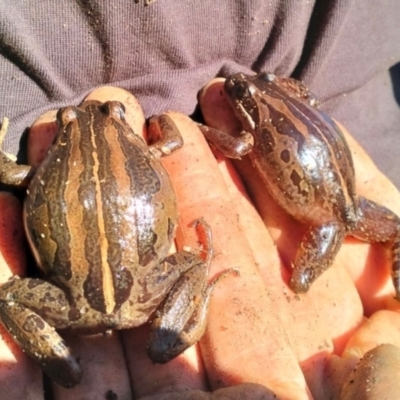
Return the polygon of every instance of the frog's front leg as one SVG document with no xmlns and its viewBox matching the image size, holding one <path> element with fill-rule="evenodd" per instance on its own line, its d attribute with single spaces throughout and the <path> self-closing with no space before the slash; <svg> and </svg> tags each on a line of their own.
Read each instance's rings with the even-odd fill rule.
<svg viewBox="0 0 400 400">
<path fill-rule="evenodd" d="M 167 156 L 183 147 L 183 139 L 179 130 L 170 116 L 166 114 L 160 114 L 149 119 L 148 134 L 149 150 L 158 158 Z"/>
<path fill-rule="evenodd" d="M 32 166 L 25 165 L 19 165 L 14 161 L 10 159 L 8 155 L 7 155 L 1 150 L 3 141 L 5 136 L 8 124 L 3 121 L 2 126 L 0 130 L 0 183 L 13 186 L 17 186 L 26 187 L 29 183 L 35 172 Z"/>
<path fill-rule="evenodd" d="M 152 117 L 149 122 L 148 133 L 148 140 L 150 144 L 150 151 L 158 158 L 171 154 L 183 146 L 183 140 L 179 130 L 170 116 L 166 114 L 162 114 L 157 116 Z M 250 152 L 254 144 L 254 140 L 253 135 L 247 132 L 241 132 L 240 137 L 234 137 L 220 130 L 200 124 L 197 125 L 202 132 L 207 141 L 211 143 L 227 157 L 232 158 L 239 159 Z"/>
<path fill-rule="evenodd" d="M 55 329 L 61 329 L 69 326 L 71 313 L 70 307 L 64 292 L 55 286 L 43 280 L 30 278 L 20 279 L 15 278 L 0 287 L 0 321 L 26 354 L 38 362 L 45 373 L 53 380 L 65 387 L 72 387 L 80 382 L 82 372 L 78 362 Z"/>
<path fill-rule="evenodd" d="M 240 159 L 247 154 L 253 149 L 254 143 L 254 138 L 252 134 L 243 130 L 237 138 L 217 129 L 204 125 L 198 124 L 198 126 L 207 141 L 216 147 L 225 157 L 236 159 Z"/>
<path fill-rule="evenodd" d="M 371 243 L 378 242 L 385 243 L 390 252 L 392 265 L 392 278 L 397 300 L 400 300 L 400 218 L 389 209 L 363 197 L 358 196 L 357 221 L 355 226 L 352 230 L 351 235 L 360 239 Z"/>
<path fill-rule="evenodd" d="M 310 227 L 304 236 L 297 252 L 293 267 L 293 272 L 290 280 L 289 285 L 295 293 L 302 293 L 308 291 L 311 285 L 326 269 L 330 267 L 344 239 L 346 231 L 344 225 L 336 222 L 331 222 L 323 225 Z"/>
<path fill-rule="evenodd" d="M 26 187 L 29 183 L 33 176 L 35 172 L 34 168 L 30 166 L 26 165 L 18 165 L 13 161 L 5 154 L 0 150 L 0 183 L 13 186 L 17 186 Z"/>
<path fill-rule="evenodd" d="M 211 232 L 209 227 L 201 222 L 207 236 L 207 255 L 205 261 L 197 254 L 182 252 L 167 257 L 164 261 L 184 271 L 171 289 L 158 311 L 152 323 L 150 337 L 148 343 L 148 353 L 153 362 L 165 363 L 173 359 L 195 343 L 201 338 L 205 331 L 209 302 L 213 289 L 218 281 L 229 273 L 237 271 L 232 269 L 225 270 L 209 283 L 207 281 L 212 255 Z"/>
</svg>

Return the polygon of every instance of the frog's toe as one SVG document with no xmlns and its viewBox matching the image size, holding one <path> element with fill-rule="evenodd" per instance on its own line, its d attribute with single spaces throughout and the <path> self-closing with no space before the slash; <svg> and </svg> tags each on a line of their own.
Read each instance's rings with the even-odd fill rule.
<svg viewBox="0 0 400 400">
<path fill-rule="evenodd" d="M 14 302 L 0 302 L 0 316 L 1 322 L 10 333 L 25 353 L 39 363 L 44 372 L 52 379 L 64 387 L 72 387 L 80 383 L 82 372 L 78 361 L 73 355 L 63 339 L 53 327 L 40 316 L 22 304 Z"/>
<path fill-rule="evenodd" d="M 61 359 L 50 359 L 44 360 L 41 364 L 43 370 L 49 378 L 56 382 L 60 385 L 66 388 L 71 388 L 75 386 L 80 383 L 82 376 L 82 370 L 79 364 L 78 360 L 71 356 L 70 357 Z"/>
<path fill-rule="evenodd" d="M 159 328 L 161 329 L 152 329 L 149 340 L 147 344 L 147 352 L 150 358 L 154 363 L 158 363 L 163 364 L 168 362 L 183 352 L 187 348 L 191 345 L 185 343 L 180 340 L 180 333 L 172 329 Z"/>
<path fill-rule="evenodd" d="M 296 293 L 304 293 L 308 291 L 312 283 L 315 279 L 315 273 L 313 268 L 306 268 L 303 270 L 298 270 L 294 269 L 293 273 L 289 282 L 290 288 Z"/>
</svg>

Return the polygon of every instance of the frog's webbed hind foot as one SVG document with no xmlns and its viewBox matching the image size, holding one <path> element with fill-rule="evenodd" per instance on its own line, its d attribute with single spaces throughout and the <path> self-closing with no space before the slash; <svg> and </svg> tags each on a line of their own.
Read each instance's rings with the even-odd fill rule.
<svg viewBox="0 0 400 400">
<path fill-rule="evenodd" d="M 336 255 L 339 250 L 345 236 L 345 229 L 343 225 L 335 222 L 331 222 L 326 224 L 318 226 L 313 226 L 308 230 L 304 236 L 297 252 L 293 267 L 293 272 L 289 284 L 290 288 L 296 293 L 302 293 L 308 291 L 311 285 L 325 270 L 331 266 Z"/>
<path fill-rule="evenodd" d="M 400 218 L 390 210 L 372 201 L 360 196 L 358 199 L 358 218 L 355 226 L 350 235 L 371 243 L 378 242 L 384 243 L 387 247 L 391 255 L 391 259 L 392 267 L 391 266 L 393 284 L 396 292 L 396 297 L 400 302 Z"/>
</svg>

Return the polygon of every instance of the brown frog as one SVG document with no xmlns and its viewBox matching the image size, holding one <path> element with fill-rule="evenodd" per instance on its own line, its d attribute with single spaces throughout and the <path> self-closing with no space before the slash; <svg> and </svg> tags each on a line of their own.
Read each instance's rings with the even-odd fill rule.
<svg viewBox="0 0 400 400">
<path fill-rule="evenodd" d="M 297 252 L 293 265 L 293 273 L 290 280 L 290 287 L 297 293 L 306 292 L 314 280 L 331 265 L 347 233 L 368 242 L 384 242 L 389 249 L 392 261 L 392 277 L 397 299 L 400 300 L 400 218 L 388 209 L 355 193 L 355 175 L 351 153 L 339 127 L 328 115 L 316 108 L 316 100 L 304 85 L 293 79 L 280 78 L 268 72 L 252 76 L 239 73 L 225 79 L 224 90 L 226 99 L 241 124 L 243 131 L 238 138 L 205 126 L 200 126 L 206 138 L 228 157 L 239 158 L 248 154 L 266 189 L 280 206 L 294 218 L 309 226 Z"/>
<path fill-rule="evenodd" d="M 56 330 L 66 330 L 83 334 L 101 333 L 111 329 L 125 329 L 142 325 L 158 310 L 153 320 L 147 353 L 153 361 L 163 363 L 172 359 L 198 340 L 203 334 L 210 295 L 217 278 L 207 285 L 207 277 L 212 255 L 211 231 L 203 221 L 195 225 L 206 234 L 205 254 L 183 251 L 168 256 L 174 237 L 178 219 L 176 199 L 170 179 L 158 158 L 183 146 L 182 138 L 169 117 L 160 115 L 159 122 L 165 133 L 159 141 L 148 147 L 144 140 L 133 132 L 125 120 L 123 104 L 113 101 L 107 102 L 87 101 L 78 107 L 67 107 L 58 111 L 59 130 L 45 159 L 38 169 L 16 164 L 0 151 L 0 182 L 14 185 L 29 185 L 24 205 L 25 228 L 31 248 L 43 274 L 43 279 L 25 278 L 14 278 L 0 287 L 0 320 L 25 352 L 39 363 L 44 371 L 55 381 L 68 388 L 76 385 L 81 380 L 81 367 Z"/>
</svg>

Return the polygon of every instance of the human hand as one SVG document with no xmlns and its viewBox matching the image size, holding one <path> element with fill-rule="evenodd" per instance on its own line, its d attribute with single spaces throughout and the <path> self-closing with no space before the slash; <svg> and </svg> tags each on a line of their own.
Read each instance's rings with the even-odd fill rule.
<svg viewBox="0 0 400 400">
<path fill-rule="evenodd" d="M 180 114 L 171 114 L 185 136 L 185 148 L 163 161 L 171 176 L 177 193 L 180 211 L 180 231 L 177 238 L 178 246 L 187 245 L 197 247 L 196 238 L 189 223 L 202 216 L 213 230 L 215 256 L 210 276 L 233 266 L 240 270 L 240 277 L 227 277 L 218 284 L 212 298 L 206 334 L 200 343 L 201 355 L 193 347 L 167 365 L 152 365 L 145 352 L 146 326 L 105 337 L 67 338 L 68 342 L 81 358 L 84 375 L 82 383 L 74 389 L 68 390 L 54 385 L 54 395 L 56 399 L 76 398 L 83 395 L 87 398 L 112 398 L 113 392 L 120 398 L 138 398 L 154 395 L 156 399 L 168 395 L 178 399 L 177 390 L 182 390 L 183 398 L 188 398 L 188 390 L 209 390 L 244 382 L 257 382 L 269 388 L 283 398 L 294 399 L 308 398 L 310 394 L 305 381 L 317 399 L 328 390 L 338 390 L 326 374 L 325 358 L 330 359 L 333 352 L 340 354 L 351 336 L 363 322 L 363 301 L 370 313 L 385 306 L 397 307 L 397 303 L 390 301 L 391 291 L 388 266 L 383 266 L 381 276 L 365 300 L 360 300 L 357 289 L 362 293 L 369 282 L 362 283 L 366 266 L 376 272 L 373 259 L 386 260 L 381 248 L 358 243 L 352 240 L 343 247 L 334 266 L 315 282 L 309 293 L 297 296 L 290 292 L 287 286 L 289 271 L 284 265 L 294 253 L 302 227 L 283 214 L 266 197 L 267 229 L 247 197 L 236 174 L 229 163 L 222 159 L 215 159 L 194 123 Z M 42 395 L 38 370 L 32 366 L 32 373 L 24 380 L 19 367 L 17 389 L 29 387 L 38 399 Z M 257 398 L 257 394 L 247 387 L 240 393 L 238 387 L 234 388 L 230 398 Z M 130 122 L 136 132 L 142 132 L 144 119 L 136 111 L 134 120 Z M 384 321 L 382 331 L 389 336 L 398 314 L 389 321 Z M 365 165 L 365 173 L 378 173 L 363 158 L 356 166 Z M 398 194 L 384 186 L 389 199 L 399 199 Z M 130 98 L 120 91 L 118 99 L 126 104 Z M 350 348 L 361 347 L 356 333 Z M 343 363 L 336 359 L 336 369 L 343 372 Z M 127 105 L 127 119 L 132 115 L 132 104 Z M 252 387 L 256 391 L 261 399 L 262 387 Z M 105 97 L 98 100 L 111 99 L 106 89 Z M 351 357 L 352 367 L 357 357 Z M 384 178 L 378 180 L 385 186 Z M 378 344 L 380 338 L 373 338 Z"/>
</svg>

